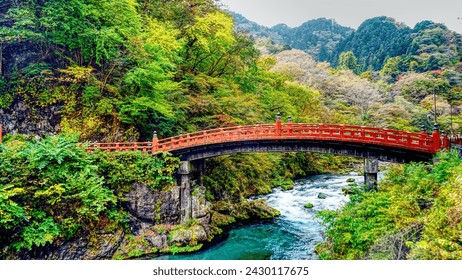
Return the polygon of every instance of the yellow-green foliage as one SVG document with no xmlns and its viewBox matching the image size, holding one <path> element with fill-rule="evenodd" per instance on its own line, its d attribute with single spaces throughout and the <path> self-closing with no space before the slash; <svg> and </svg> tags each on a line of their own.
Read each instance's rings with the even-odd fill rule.
<svg viewBox="0 0 462 280">
<path fill-rule="evenodd" d="M 461 185 L 462 163 L 456 153 L 441 153 L 437 156 L 438 160 L 432 166 L 422 163 L 418 164 L 414 163 L 393 167 L 389 170 L 378 191 L 368 193 L 357 189 L 350 195 L 351 201 L 343 209 L 336 211 L 323 211 L 320 215 L 327 227 L 327 238 L 325 242 L 318 245 L 317 250 L 321 258 L 328 259 L 351 259 L 372 258 L 401 259 L 405 258 L 414 259 L 461 259 L 462 255 L 462 221 L 461 217 L 462 205 L 461 201 L 462 191 Z"/>
<path fill-rule="evenodd" d="M 450 173 L 446 181 L 441 183 L 438 191 L 438 195 L 434 202 L 434 205 L 425 218 L 425 226 L 422 235 L 422 239 L 414 245 L 409 258 L 418 259 L 462 259 L 462 165 L 458 164 L 454 169 L 448 171 Z"/>
</svg>

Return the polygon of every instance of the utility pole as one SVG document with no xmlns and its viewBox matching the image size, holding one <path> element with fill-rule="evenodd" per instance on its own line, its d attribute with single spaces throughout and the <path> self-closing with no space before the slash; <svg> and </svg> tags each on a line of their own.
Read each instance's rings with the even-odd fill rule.
<svg viewBox="0 0 462 280">
<path fill-rule="evenodd" d="M 434 87 L 433 88 L 433 94 L 434 110 L 434 124 L 437 124 L 437 113 L 436 109 L 437 111 L 436 98 L 436 93 Z"/>
<path fill-rule="evenodd" d="M 3 58 L 3 44 L 1 40 L 0 43 L 0 77 L 4 76 L 3 75 L 2 69 L 3 67 L 3 62 L 2 64 Z"/>
</svg>

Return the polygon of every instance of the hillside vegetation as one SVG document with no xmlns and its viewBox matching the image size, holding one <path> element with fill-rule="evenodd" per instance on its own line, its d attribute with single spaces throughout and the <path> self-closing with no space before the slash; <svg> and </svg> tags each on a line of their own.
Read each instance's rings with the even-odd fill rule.
<svg viewBox="0 0 462 280">
<path fill-rule="evenodd" d="M 461 219 L 462 203 L 462 190 L 461 185 L 462 163 L 457 153 L 444 153 L 438 155 L 439 160 L 432 167 L 422 163 L 416 164 L 397 165 L 389 170 L 378 191 L 370 192 L 364 192 L 358 189 L 350 197 L 351 201 L 342 209 L 337 211 L 324 211 L 319 215 L 327 226 L 326 234 L 327 240 L 317 246 L 317 251 L 321 259 L 431 259 L 435 260 L 448 259 L 462 259 L 462 223 Z"/>
<path fill-rule="evenodd" d="M 85 142 L 150 141 L 154 132 L 161 138 L 205 129 L 249 124 L 272 123 L 279 111 L 285 123 L 290 115 L 293 122 L 357 124 L 413 131 L 432 131 L 435 114 L 441 130 L 461 133 L 462 66 L 461 37 L 440 24 L 422 22 L 412 29 L 385 17 L 369 19 L 357 30 L 341 27 L 332 20 L 318 19 L 293 29 L 283 25 L 267 29 L 251 24 L 235 15 L 236 21 L 214 0 L 75 0 L 69 1 L 7 0 L 0 2 L 0 122 L 6 135 L 4 144 L 0 144 L 0 217 L 1 251 L 13 255 L 49 246 L 57 246 L 80 235 L 100 233 L 99 229 L 126 234 L 120 254 L 111 257 L 134 257 L 154 252 L 146 247 L 147 241 L 133 233 L 133 221 L 127 221 L 126 193 L 138 183 L 146 184 L 156 194 L 170 195 L 177 160 L 165 155 L 153 158 L 134 153 L 110 154 L 85 154 Z M 287 154 L 231 155 L 208 160 L 204 195 L 215 210 L 228 207 L 235 209 L 250 195 L 268 193 L 275 186 L 290 187 L 294 178 L 322 172 L 340 172 L 354 168 L 358 160 L 327 155 L 295 153 Z M 154 243 L 152 234 L 163 235 L 165 252 L 199 250 L 198 235 L 204 243 L 214 235 L 197 234 L 197 221 L 189 221 L 188 227 L 164 227 L 142 233 Z M 364 257 L 364 252 L 332 251 L 326 244 L 320 252 L 327 258 Z M 326 214 L 333 229 L 341 216 Z M 154 216 L 151 222 L 173 223 L 169 218 Z M 178 241 L 185 232 L 195 236 L 184 244 Z M 259 29 L 250 35 L 240 29 L 243 23 L 250 29 Z M 218 224 L 226 224 L 231 220 L 215 215 Z M 398 230 L 407 228 L 387 223 L 384 228 Z M 368 250 L 376 242 L 369 238 L 363 250 Z M 430 193 L 424 199 L 438 199 L 438 194 Z M 172 212 L 167 208 L 155 210 L 163 213 Z M 430 176 L 422 171 L 416 178 Z M 427 168 L 420 165 L 402 168 Z M 412 223 L 422 227 L 421 220 Z M 436 96 L 437 110 L 432 105 Z"/>
<path fill-rule="evenodd" d="M 274 52 L 290 48 L 302 50 L 312 56 L 318 61 L 326 61 L 337 67 L 342 53 L 352 52 L 358 60 L 354 71 L 359 73 L 369 70 L 380 71 L 387 64 L 394 63 L 396 74 L 409 71 L 422 72 L 452 66 L 458 63 L 462 52 L 462 35 L 449 30 L 445 25 L 427 21 L 420 22 L 413 28 L 409 27 L 390 18 L 385 16 L 368 19 L 361 24 L 357 30 L 341 26 L 334 21 L 323 18 L 308 21 L 299 27 L 291 28 L 283 24 L 269 28 L 261 26 L 246 19 L 239 15 L 234 15 L 238 30 L 247 32 L 253 36 L 270 39 L 265 43 L 269 51 Z M 264 42 L 265 40 L 257 39 Z"/>
</svg>

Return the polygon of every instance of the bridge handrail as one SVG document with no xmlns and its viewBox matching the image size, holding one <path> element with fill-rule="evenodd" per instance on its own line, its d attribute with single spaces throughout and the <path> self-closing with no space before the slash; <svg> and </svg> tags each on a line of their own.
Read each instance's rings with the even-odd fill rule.
<svg viewBox="0 0 462 280">
<path fill-rule="evenodd" d="M 435 148 L 435 139 L 430 135 L 424 132 L 408 132 L 397 130 L 354 125 L 330 124 L 315 124 L 293 123 L 279 124 L 267 124 L 227 127 L 223 128 L 217 128 L 161 139 L 154 138 L 152 142 L 108 143 L 95 143 L 88 148 L 92 151 L 97 148 L 103 150 L 115 151 L 120 150 L 138 150 L 150 152 L 161 151 L 172 151 L 206 145 L 239 141 L 262 140 L 281 140 L 285 139 L 308 140 L 319 140 L 349 142 L 387 146 L 409 149 L 424 152 L 435 153 L 439 146 Z"/>
</svg>

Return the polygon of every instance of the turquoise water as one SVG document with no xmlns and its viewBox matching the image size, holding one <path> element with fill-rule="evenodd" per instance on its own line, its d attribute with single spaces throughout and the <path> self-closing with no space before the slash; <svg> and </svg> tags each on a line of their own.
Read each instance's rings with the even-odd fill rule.
<svg viewBox="0 0 462 280">
<path fill-rule="evenodd" d="M 319 211 L 325 209 L 336 209 L 342 206 L 349 199 L 343 195 L 342 188 L 349 184 L 345 181 L 349 178 L 355 178 L 357 183 L 363 183 L 363 177 L 352 174 L 348 175 L 323 175 L 311 177 L 297 181 L 294 190 L 283 191 L 277 188 L 272 194 L 260 197 L 266 199 L 269 205 L 281 211 L 281 216 L 271 222 L 247 225 L 229 231 L 227 238 L 210 247 L 199 252 L 184 255 L 162 256 L 157 259 L 176 260 L 265 260 L 269 259 L 280 260 L 294 260 L 317 259 L 314 249 L 315 245 L 323 240 L 322 232 L 324 228 L 314 216 Z M 306 203 L 311 203 L 315 206 L 311 209 L 303 208 Z M 326 199 L 318 199 L 319 192 L 326 195 Z"/>
</svg>

